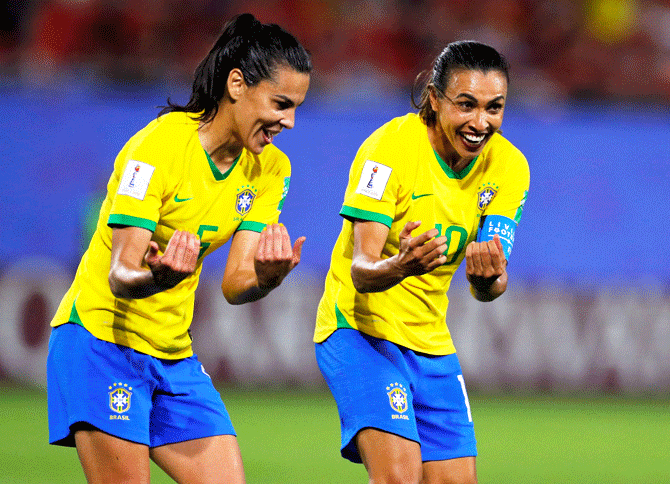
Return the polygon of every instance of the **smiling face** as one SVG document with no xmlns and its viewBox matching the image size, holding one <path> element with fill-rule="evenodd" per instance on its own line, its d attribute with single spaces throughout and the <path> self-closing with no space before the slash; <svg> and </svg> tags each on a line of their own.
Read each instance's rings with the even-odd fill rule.
<svg viewBox="0 0 670 484">
<path fill-rule="evenodd" d="M 439 92 L 436 87 L 430 91 L 430 104 L 436 115 L 436 124 L 430 128 L 436 149 L 441 156 L 454 167 L 466 164 L 481 153 L 486 143 L 501 126 L 507 92 L 507 81 L 504 73 L 496 70 L 489 71 L 485 73 L 479 70 L 466 70 L 462 69 L 452 72 L 444 92 Z"/>
<path fill-rule="evenodd" d="M 298 72 L 289 67 L 279 66 L 276 70 L 273 78 L 264 80 L 253 86 L 247 86 L 239 70 L 232 70 L 229 79 L 229 92 L 234 101 L 233 105 L 235 134 L 241 144 L 255 154 L 260 154 L 266 145 L 272 143 L 274 137 L 284 129 L 291 129 L 295 123 L 295 109 L 304 101 L 309 85 L 310 78 L 309 74 Z"/>
</svg>

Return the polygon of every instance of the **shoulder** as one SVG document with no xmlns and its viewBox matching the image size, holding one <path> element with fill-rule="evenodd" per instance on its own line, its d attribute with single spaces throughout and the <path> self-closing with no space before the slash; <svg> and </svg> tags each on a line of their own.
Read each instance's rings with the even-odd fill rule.
<svg viewBox="0 0 670 484">
<path fill-rule="evenodd" d="M 358 158 L 370 159 L 390 166 L 399 165 L 406 165 L 408 160 L 418 152 L 416 148 L 423 138 L 427 139 L 427 132 L 425 126 L 416 114 L 411 113 L 403 116 L 394 118 L 378 128 L 364 141 L 358 153 Z"/>
<path fill-rule="evenodd" d="M 500 134 L 496 132 L 487 145 L 483 154 L 492 166 L 503 168 L 507 172 L 524 173 L 529 174 L 529 168 L 528 162 L 524 154 L 508 140 Z"/>
<path fill-rule="evenodd" d="M 133 138 L 141 140 L 163 140 L 170 139 L 172 144 L 176 142 L 180 139 L 190 138 L 197 129 L 198 121 L 190 117 L 188 113 L 172 112 L 163 115 L 149 122 L 144 128 L 137 132 Z"/>
<path fill-rule="evenodd" d="M 394 144 L 401 144 L 414 137 L 426 132 L 426 128 L 417 114 L 410 113 L 403 116 L 394 118 L 381 126 L 370 135 L 366 142 L 377 142 L 382 141 Z"/>
<path fill-rule="evenodd" d="M 273 144 L 266 145 L 261 154 L 255 155 L 247 151 L 247 156 L 250 156 L 258 165 L 264 174 L 290 174 L 291 169 L 289 157 Z"/>
<path fill-rule="evenodd" d="M 488 155 L 497 159 L 503 159 L 508 162 L 511 161 L 528 165 L 526 158 L 521 151 L 508 140 L 499 133 L 495 133 L 487 145 L 486 150 Z"/>
<path fill-rule="evenodd" d="M 125 147 L 131 151 L 135 151 L 147 156 L 168 154 L 178 152 L 185 148 L 197 133 L 198 122 L 190 117 L 185 113 L 169 113 L 153 120 L 131 137 Z"/>
</svg>

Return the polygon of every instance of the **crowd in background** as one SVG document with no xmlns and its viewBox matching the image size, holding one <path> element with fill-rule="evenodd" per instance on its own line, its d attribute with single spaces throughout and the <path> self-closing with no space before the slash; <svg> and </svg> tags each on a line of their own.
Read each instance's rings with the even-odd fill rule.
<svg viewBox="0 0 670 484">
<path fill-rule="evenodd" d="M 278 23 L 297 36 L 313 55 L 315 70 L 312 87 L 319 93 L 342 98 L 354 92 L 362 99 L 382 98 L 391 92 L 407 90 L 445 44 L 456 39 L 474 39 L 486 42 L 504 52 L 511 62 L 516 92 L 521 92 L 525 103 L 535 105 L 567 101 L 643 102 L 666 103 L 670 100 L 670 0 L 581 0 L 259 0 L 231 1 L 211 0 L 11 0 L 0 5 L 0 74 L 31 83 L 48 83 L 72 79 L 132 85 L 189 82 L 198 61 L 204 55 L 226 19 L 245 10 L 255 14 L 261 21 Z"/>
</svg>

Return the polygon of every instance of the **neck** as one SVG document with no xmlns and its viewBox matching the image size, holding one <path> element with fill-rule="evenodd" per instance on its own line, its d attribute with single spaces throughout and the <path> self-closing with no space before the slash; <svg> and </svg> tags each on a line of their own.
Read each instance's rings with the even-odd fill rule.
<svg viewBox="0 0 670 484">
<path fill-rule="evenodd" d="M 224 173 L 233 163 L 240 154 L 243 148 L 242 144 L 234 135 L 232 128 L 232 123 L 226 117 L 223 106 L 221 106 L 215 117 L 209 122 L 205 124 L 201 123 L 198 129 L 198 134 L 200 142 L 203 148 L 209 155 L 215 165 Z"/>
<path fill-rule="evenodd" d="M 442 131 L 437 126 L 427 127 L 428 138 L 432 148 L 437 152 L 440 157 L 456 174 L 466 167 L 473 160 L 461 157 L 451 144 Z"/>
</svg>

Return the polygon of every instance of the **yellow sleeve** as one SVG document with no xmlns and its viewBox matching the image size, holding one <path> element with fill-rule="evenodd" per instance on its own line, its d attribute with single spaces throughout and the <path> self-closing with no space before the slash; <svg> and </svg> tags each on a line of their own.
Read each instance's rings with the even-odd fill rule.
<svg viewBox="0 0 670 484">
<path fill-rule="evenodd" d="M 268 224 L 277 223 L 286 197 L 288 193 L 290 182 L 291 168 L 289 159 L 281 152 L 268 171 L 264 176 L 266 182 L 255 197 L 251 208 L 244 221 L 242 221 L 236 231 L 245 230 L 249 230 L 259 232 Z"/>
<path fill-rule="evenodd" d="M 505 169 L 504 182 L 500 187 L 498 192 L 491 202 L 486 208 L 483 215 L 501 215 L 513 220 L 518 225 L 529 189 L 530 176 L 528 163 L 524 155 L 517 149 L 510 144 L 500 155 L 503 159 Z"/>
<path fill-rule="evenodd" d="M 395 215 L 401 176 L 397 161 L 398 157 L 398 149 L 389 136 L 385 136 L 384 128 L 381 128 L 365 141 L 359 150 L 350 169 L 349 180 L 340 214 L 347 219 L 359 219 L 379 222 L 390 228 Z"/>
<path fill-rule="evenodd" d="M 107 222 L 109 226 L 135 226 L 145 228 L 153 232 L 160 218 L 160 209 L 163 204 L 162 200 L 165 189 L 165 180 L 168 176 L 165 155 L 160 148 L 156 149 L 150 137 L 142 137 L 138 134 L 129 141 L 117 157 L 113 179 L 114 186 L 109 186 L 113 191 L 111 208 Z"/>
</svg>

